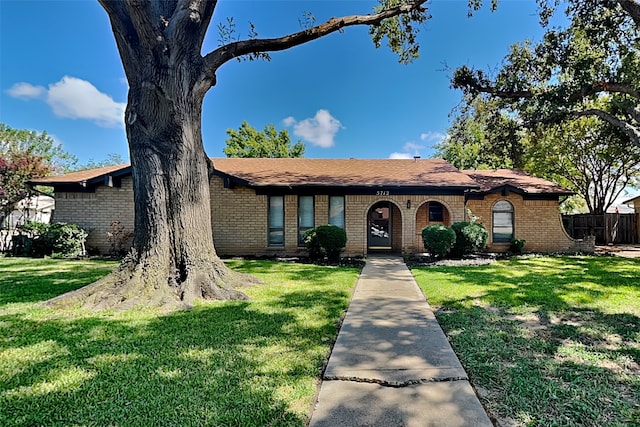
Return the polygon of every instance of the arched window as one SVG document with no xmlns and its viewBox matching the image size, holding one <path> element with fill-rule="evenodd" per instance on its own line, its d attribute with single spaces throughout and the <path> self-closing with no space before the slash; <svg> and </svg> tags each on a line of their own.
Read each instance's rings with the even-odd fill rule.
<svg viewBox="0 0 640 427">
<path fill-rule="evenodd" d="M 502 200 L 493 205 L 492 216 L 493 219 L 492 224 L 493 243 L 507 243 L 512 241 L 514 237 L 514 209 L 512 204 L 506 200 Z"/>
</svg>

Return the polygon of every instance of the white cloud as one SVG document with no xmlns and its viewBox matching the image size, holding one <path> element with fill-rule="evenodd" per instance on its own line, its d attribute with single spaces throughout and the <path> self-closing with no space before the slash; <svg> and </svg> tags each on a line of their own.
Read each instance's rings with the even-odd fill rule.
<svg viewBox="0 0 640 427">
<path fill-rule="evenodd" d="M 403 152 L 394 152 L 389 155 L 389 159 L 412 159 L 413 157 L 413 155 L 409 153 Z"/>
<path fill-rule="evenodd" d="M 434 132 L 428 131 L 430 132 L 422 133 L 419 138 L 423 141 L 434 141 L 439 142 L 444 139 L 446 135 L 440 132 Z"/>
<path fill-rule="evenodd" d="M 283 124 L 287 127 L 289 127 L 293 126 L 296 122 L 295 118 L 293 116 L 289 116 L 283 120 Z"/>
<path fill-rule="evenodd" d="M 41 86 L 37 86 L 24 82 L 14 84 L 11 88 L 6 91 L 11 97 L 22 99 L 30 99 L 42 97 L 46 92 L 46 88 Z"/>
<path fill-rule="evenodd" d="M 56 116 L 77 119 L 85 119 L 94 121 L 99 125 L 105 127 L 115 127 L 123 124 L 124 113 L 126 105 L 125 103 L 117 103 L 109 96 L 101 92 L 90 83 L 90 82 L 73 77 L 65 76 L 58 82 L 49 86 L 47 101 Z"/>
<path fill-rule="evenodd" d="M 11 96 L 24 99 L 35 98 L 42 98 L 51 107 L 54 114 L 59 117 L 65 118 L 90 120 L 103 127 L 114 127 L 123 126 L 124 114 L 126 103 L 115 102 L 112 97 L 100 91 L 88 81 L 65 75 L 60 81 L 49 85 L 48 89 L 41 86 L 35 86 L 28 83 L 19 83 L 13 86 L 8 92 Z"/>
<path fill-rule="evenodd" d="M 420 150 L 425 148 L 425 146 L 423 145 L 417 144 L 413 142 L 408 142 L 404 144 L 403 149 L 404 152 L 413 152 L 415 156 L 416 155 L 419 155 Z"/>
<path fill-rule="evenodd" d="M 328 148 L 334 145 L 334 138 L 337 132 L 343 127 L 338 119 L 333 117 L 327 110 L 322 109 L 317 111 L 316 115 L 312 118 L 305 119 L 299 122 L 294 117 L 288 117 L 283 120 L 284 125 L 289 127 L 293 126 L 295 135 L 312 144 L 324 148 Z"/>
<path fill-rule="evenodd" d="M 411 159 L 415 156 L 420 156 L 420 150 L 426 148 L 425 146 L 411 141 L 404 144 L 401 152 L 394 152 L 390 154 L 389 159 Z"/>
</svg>

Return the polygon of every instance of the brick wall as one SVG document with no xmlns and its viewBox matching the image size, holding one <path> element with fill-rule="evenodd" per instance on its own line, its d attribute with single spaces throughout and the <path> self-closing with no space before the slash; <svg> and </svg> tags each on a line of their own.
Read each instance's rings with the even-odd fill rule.
<svg viewBox="0 0 640 427">
<path fill-rule="evenodd" d="M 506 197 L 499 194 L 492 194 L 485 196 L 484 200 L 469 200 L 467 206 L 473 214 L 481 218 L 477 221 L 484 225 L 489 232 L 488 246 L 491 251 L 508 251 L 510 243 L 492 243 L 492 209 L 495 203 L 501 200 L 508 200 L 514 207 L 514 238 L 526 240 L 524 249 L 528 252 L 557 252 L 582 250 L 583 243 L 571 238 L 564 229 L 559 211 L 558 201 L 552 200 L 524 200 L 521 195 L 513 193 Z"/>
<path fill-rule="evenodd" d="M 88 232 L 86 246 L 89 251 L 95 250 L 105 254 L 109 252 L 110 245 L 107 239 L 107 234 L 111 229 L 110 224 L 114 221 L 119 221 L 128 231 L 133 231 L 134 225 L 134 209 L 132 181 L 131 177 L 123 177 L 120 187 L 99 186 L 94 193 L 82 193 L 64 192 L 55 194 L 55 210 L 51 221 L 75 223 Z"/>
<path fill-rule="evenodd" d="M 267 225 L 268 195 L 256 195 L 254 190 L 239 186 L 232 189 L 224 188 L 222 178 L 214 177 L 210 183 L 213 235 L 216 248 L 220 255 L 295 255 L 307 253 L 304 247 L 298 247 L 297 209 L 298 195 L 285 195 L 285 246 L 268 247 Z M 345 212 L 346 230 L 348 241 L 343 255 L 352 256 L 367 254 L 367 215 L 372 206 L 379 201 L 389 201 L 392 205 L 391 223 L 393 249 L 398 252 L 419 252 L 424 250 L 421 235 L 422 228 L 428 224 L 427 204 L 432 201 L 441 203 L 445 209 L 444 222 L 447 226 L 454 222 L 465 220 L 464 196 L 405 196 L 345 195 Z M 133 230 L 134 213 L 132 184 L 131 177 L 124 177 L 120 188 L 101 186 L 93 193 L 57 193 L 54 221 L 76 223 L 89 232 L 87 247 L 99 249 L 104 254 L 110 250 L 106 235 L 112 221 L 119 221 L 129 230 Z M 506 199 L 515 206 L 515 237 L 526 240 L 525 251 L 554 251 L 573 250 L 577 242 L 567 235 L 561 223 L 557 201 L 528 201 L 513 192 L 510 196 L 488 195 L 483 201 L 473 200 L 467 203 L 473 214 L 481 217 L 481 222 L 491 231 L 491 209 L 498 200 Z M 316 226 L 328 224 L 328 195 L 315 195 L 314 200 Z M 508 250 L 509 244 L 494 244 L 489 238 L 490 250 Z"/>
</svg>

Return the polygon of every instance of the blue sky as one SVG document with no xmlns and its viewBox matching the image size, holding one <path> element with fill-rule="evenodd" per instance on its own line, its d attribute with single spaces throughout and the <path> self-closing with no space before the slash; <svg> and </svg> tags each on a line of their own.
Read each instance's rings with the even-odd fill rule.
<svg viewBox="0 0 640 427">
<path fill-rule="evenodd" d="M 452 69 L 464 64 L 496 69 L 512 43 L 526 39 L 539 40 L 541 36 L 535 0 L 501 0 L 498 11 L 491 13 L 488 7 L 467 19 L 467 0 L 433 0 L 429 5 L 432 19 L 422 26 L 420 34 L 421 57 L 411 65 L 401 65 L 386 47 L 375 49 L 366 28 L 352 28 L 286 51 L 271 54 L 271 61 L 229 62 L 217 72 L 218 84 L 209 91 L 203 108 L 203 137 L 207 153 L 212 157 L 223 157 L 227 128 L 237 129 L 244 119 L 259 130 L 269 123 L 289 131 L 293 141 L 301 140 L 307 145 L 306 158 L 383 158 L 420 155 L 427 158 L 433 154 L 432 146 L 447 133 L 450 111 L 460 102 L 461 93 L 450 88 L 447 66 Z M 82 162 L 103 160 L 112 152 L 128 160 L 128 149 L 122 119 L 127 96 L 127 84 L 106 13 L 94 0 L 0 0 L 0 121 L 14 128 L 45 131 Z M 233 16 L 240 38 L 246 38 L 250 21 L 255 25 L 259 37 L 275 37 L 299 30 L 302 13 L 309 10 L 321 22 L 333 16 L 370 12 L 374 2 L 365 0 L 321 1 L 220 0 L 202 53 L 218 47 L 217 24 Z"/>
</svg>

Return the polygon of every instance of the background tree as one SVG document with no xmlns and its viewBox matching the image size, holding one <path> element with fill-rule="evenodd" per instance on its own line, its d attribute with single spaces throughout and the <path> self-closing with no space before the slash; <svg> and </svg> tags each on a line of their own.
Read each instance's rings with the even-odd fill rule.
<svg viewBox="0 0 640 427">
<path fill-rule="evenodd" d="M 498 108 L 493 100 L 486 100 L 483 94 L 467 99 L 457 111 L 449 132 L 449 137 L 437 146 L 436 155 L 441 156 L 460 169 L 481 169 L 518 168 L 537 176 L 551 180 L 577 193 L 580 200 L 570 199 L 564 209 L 571 211 L 584 205 L 592 213 L 603 213 L 610 207 L 626 186 L 635 184 L 640 174 L 640 148 L 630 143 L 627 135 L 618 128 L 593 117 L 581 117 L 554 124 L 550 123 L 534 125 L 530 129 L 523 127 L 514 132 L 517 121 Z"/>
<path fill-rule="evenodd" d="M 5 218 L 14 211 L 17 204 L 20 200 L 30 196 L 33 192 L 25 183 L 30 179 L 45 176 L 51 172 L 51 169 L 43 157 L 26 152 L 17 152 L 6 155 L 0 154 L 0 226 L 4 223 Z"/>
<path fill-rule="evenodd" d="M 31 179 L 46 176 L 53 173 L 71 170 L 77 161 L 76 157 L 66 152 L 45 132 L 40 133 L 33 131 L 14 129 L 4 123 L 0 123 L 0 226 L 6 217 L 12 212 L 19 201 L 33 194 L 33 190 L 25 183 Z"/>
<path fill-rule="evenodd" d="M 43 161 L 51 168 L 51 173 L 62 173 L 74 170 L 77 164 L 78 160 L 76 156 L 65 151 L 62 146 L 55 141 L 46 131 L 40 132 L 16 129 L 0 122 L 0 155 L 6 156 L 16 153 L 26 153 L 30 155 L 42 157 Z"/>
<path fill-rule="evenodd" d="M 496 102 L 484 96 L 480 95 L 466 95 L 461 103 L 453 112 L 453 119 L 446 138 L 434 147 L 436 150 L 434 156 L 443 158 L 460 169 L 488 169 L 511 168 L 524 169 L 525 160 L 523 153 L 522 140 L 519 130 L 519 125 L 507 112 L 499 108 Z"/>
<path fill-rule="evenodd" d="M 373 42 L 378 46 L 386 39 L 390 49 L 398 54 L 401 62 L 408 62 L 417 56 L 416 27 L 428 18 L 424 0 L 381 0 L 373 13 L 339 17 L 278 38 L 259 38 L 252 25 L 248 40 L 221 35 L 222 45 L 209 53 L 201 54 L 204 39 L 218 2 L 213 0 L 127 0 L 119 1 L 99 0 L 109 17 L 129 86 L 125 122 L 132 166 L 135 212 L 135 233 L 132 251 L 117 272 L 87 287 L 52 300 L 52 304 L 83 302 L 90 307 L 100 308 L 116 306 L 127 307 L 135 305 L 188 306 L 200 298 L 245 298 L 234 286 L 247 280 L 226 268 L 215 252 L 211 224 L 209 180 L 212 166 L 203 146 L 201 133 L 202 105 L 205 95 L 216 83 L 216 70 L 228 61 L 243 57 L 251 59 L 268 58 L 268 52 L 285 50 L 357 25 L 368 25 Z M 221 33 L 233 33 L 233 27 L 221 27 Z"/>
<path fill-rule="evenodd" d="M 636 0 L 539 0 L 541 24 L 546 26 L 560 5 L 566 6 L 564 11 L 570 22 L 564 28 L 548 28 L 542 40 L 536 44 L 526 41 L 512 46 L 501 67 L 496 73 L 490 73 L 467 66 L 460 67 L 453 73 L 452 86 L 464 90 L 464 104 L 472 111 L 481 105 L 492 113 L 481 112 L 474 117 L 464 113 L 461 123 L 468 127 L 467 119 L 477 120 L 486 132 L 483 146 L 471 145 L 472 150 L 479 153 L 477 163 L 493 167 L 500 163 L 491 155 L 501 154 L 505 164 L 521 167 L 537 175 L 554 180 L 577 192 L 591 212 L 600 213 L 607 209 L 625 185 L 633 183 L 636 179 L 640 146 L 640 56 L 640 3 Z M 441 150 L 445 156 L 453 157 L 467 141 L 460 140 Z M 489 119 L 497 115 L 510 118 L 510 127 L 505 130 L 497 121 Z M 520 153 L 522 162 L 505 152 L 504 143 L 515 148 L 510 154 Z M 500 132 L 518 136 L 517 141 L 495 138 Z M 453 133 L 466 130 L 454 122 Z"/>
<path fill-rule="evenodd" d="M 85 165 L 81 165 L 75 169 L 77 170 L 85 170 L 105 167 L 110 166 L 114 166 L 121 165 L 127 163 L 120 154 L 114 153 L 108 153 L 107 158 L 100 161 L 95 161 L 94 159 L 90 159 Z"/>
<path fill-rule="evenodd" d="M 603 214 L 622 193 L 625 187 L 635 185 L 640 174 L 640 148 L 630 143 L 628 136 L 618 128 L 606 122 L 602 122 L 593 117 L 582 117 L 577 119 L 550 126 L 541 127 L 528 134 L 530 138 L 527 169 L 535 175 L 541 176 L 556 182 L 577 193 L 584 201 L 590 213 Z"/>
<path fill-rule="evenodd" d="M 539 0 L 541 23 L 546 26 L 559 4 L 566 5 L 565 12 L 570 22 L 566 28 L 548 28 L 540 43 L 535 45 L 527 41 L 513 46 L 500 69 L 495 75 L 464 65 L 455 71 L 452 81 L 453 87 L 462 89 L 466 94 L 473 95 L 482 93 L 517 112 L 520 120 L 524 124 L 559 122 L 585 116 L 596 117 L 623 131 L 632 143 L 640 146 L 640 61 L 639 53 L 640 39 L 640 3 L 636 0 L 571 0 L 567 1 L 549 0 Z M 608 99 L 606 103 L 596 103 L 604 98 Z"/>
<path fill-rule="evenodd" d="M 248 122 L 243 121 L 240 127 L 237 131 L 232 129 L 227 129 L 226 133 L 230 136 L 225 140 L 226 146 L 223 151 L 227 157 L 254 158 L 295 158 L 304 157 L 305 146 L 300 140 L 292 145 L 288 131 L 286 129 L 278 132 L 272 124 L 267 124 L 262 132 L 255 129 Z"/>
</svg>

